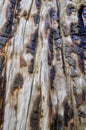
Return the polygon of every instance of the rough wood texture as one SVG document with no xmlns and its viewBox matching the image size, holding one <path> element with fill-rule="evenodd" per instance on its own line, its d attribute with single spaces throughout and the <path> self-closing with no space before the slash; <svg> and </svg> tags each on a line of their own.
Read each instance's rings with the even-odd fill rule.
<svg viewBox="0 0 86 130">
<path fill-rule="evenodd" d="M 86 21 L 83 14 L 83 18 L 82 16 L 83 10 L 86 10 L 86 0 L 0 0 L 0 130 L 86 130 L 86 29 L 85 25 Z"/>
</svg>

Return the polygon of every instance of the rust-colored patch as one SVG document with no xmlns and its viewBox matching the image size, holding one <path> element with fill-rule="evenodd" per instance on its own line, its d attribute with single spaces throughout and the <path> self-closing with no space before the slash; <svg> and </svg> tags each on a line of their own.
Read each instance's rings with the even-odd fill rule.
<svg viewBox="0 0 86 130">
<path fill-rule="evenodd" d="M 26 62 L 23 57 L 24 56 L 20 56 L 20 67 L 26 67 L 27 66 Z"/>
<path fill-rule="evenodd" d="M 83 103 L 82 92 L 81 94 L 77 94 L 75 97 L 77 105 L 77 107 Z"/>
<path fill-rule="evenodd" d="M 79 107 L 82 103 L 83 105 L 83 103 L 85 100 L 85 90 L 83 89 L 81 93 L 77 94 L 76 88 L 77 87 L 73 86 L 73 91 L 75 98 L 77 107 Z"/>
<path fill-rule="evenodd" d="M 34 59 L 32 59 L 30 64 L 28 68 L 28 71 L 29 73 L 33 73 L 34 65 Z"/>
<path fill-rule="evenodd" d="M 27 20 L 28 15 L 27 11 L 25 11 L 22 13 L 22 17 L 23 17 Z"/>
<path fill-rule="evenodd" d="M 82 97 L 83 101 L 86 101 L 86 88 L 83 88 L 82 93 Z"/>
</svg>

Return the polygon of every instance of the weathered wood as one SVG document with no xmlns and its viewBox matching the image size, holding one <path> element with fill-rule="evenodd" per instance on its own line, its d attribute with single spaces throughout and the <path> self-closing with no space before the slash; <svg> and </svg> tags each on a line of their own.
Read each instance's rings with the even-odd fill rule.
<svg viewBox="0 0 86 130">
<path fill-rule="evenodd" d="M 86 50 L 84 42 L 86 38 L 85 29 L 86 27 L 81 23 L 85 23 L 84 19 L 81 11 L 83 7 L 86 7 L 86 0 L 0 0 L 0 130 L 86 130 Z"/>
</svg>

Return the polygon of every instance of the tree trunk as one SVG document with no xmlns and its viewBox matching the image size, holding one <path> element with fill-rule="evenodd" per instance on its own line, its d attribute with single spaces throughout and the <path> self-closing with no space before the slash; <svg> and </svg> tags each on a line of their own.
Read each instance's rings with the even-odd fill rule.
<svg viewBox="0 0 86 130">
<path fill-rule="evenodd" d="M 86 6 L 86 0 L 0 0 L 0 130 L 86 130 L 86 49 L 82 46 L 82 39 L 80 30 L 80 24 L 79 16 L 81 12 L 81 6 Z M 84 40 L 86 39 L 86 35 L 84 35 Z M 83 26 L 81 30 L 85 29 Z"/>
</svg>

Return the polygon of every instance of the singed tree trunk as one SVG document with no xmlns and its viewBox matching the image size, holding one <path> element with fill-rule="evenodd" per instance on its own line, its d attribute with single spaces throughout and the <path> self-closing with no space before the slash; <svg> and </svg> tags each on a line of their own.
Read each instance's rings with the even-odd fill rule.
<svg viewBox="0 0 86 130">
<path fill-rule="evenodd" d="M 86 6 L 86 0 L 0 0 L 0 130 L 86 130 L 86 50 L 81 46 L 81 39 L 80 25 L 79 15 L 81 6 Z M 86 39 L 86 35 L 84 35 L 84 39 Z M 81 29 L 82 31 L 84 27 L 83 26 Z"/>
</svg>

